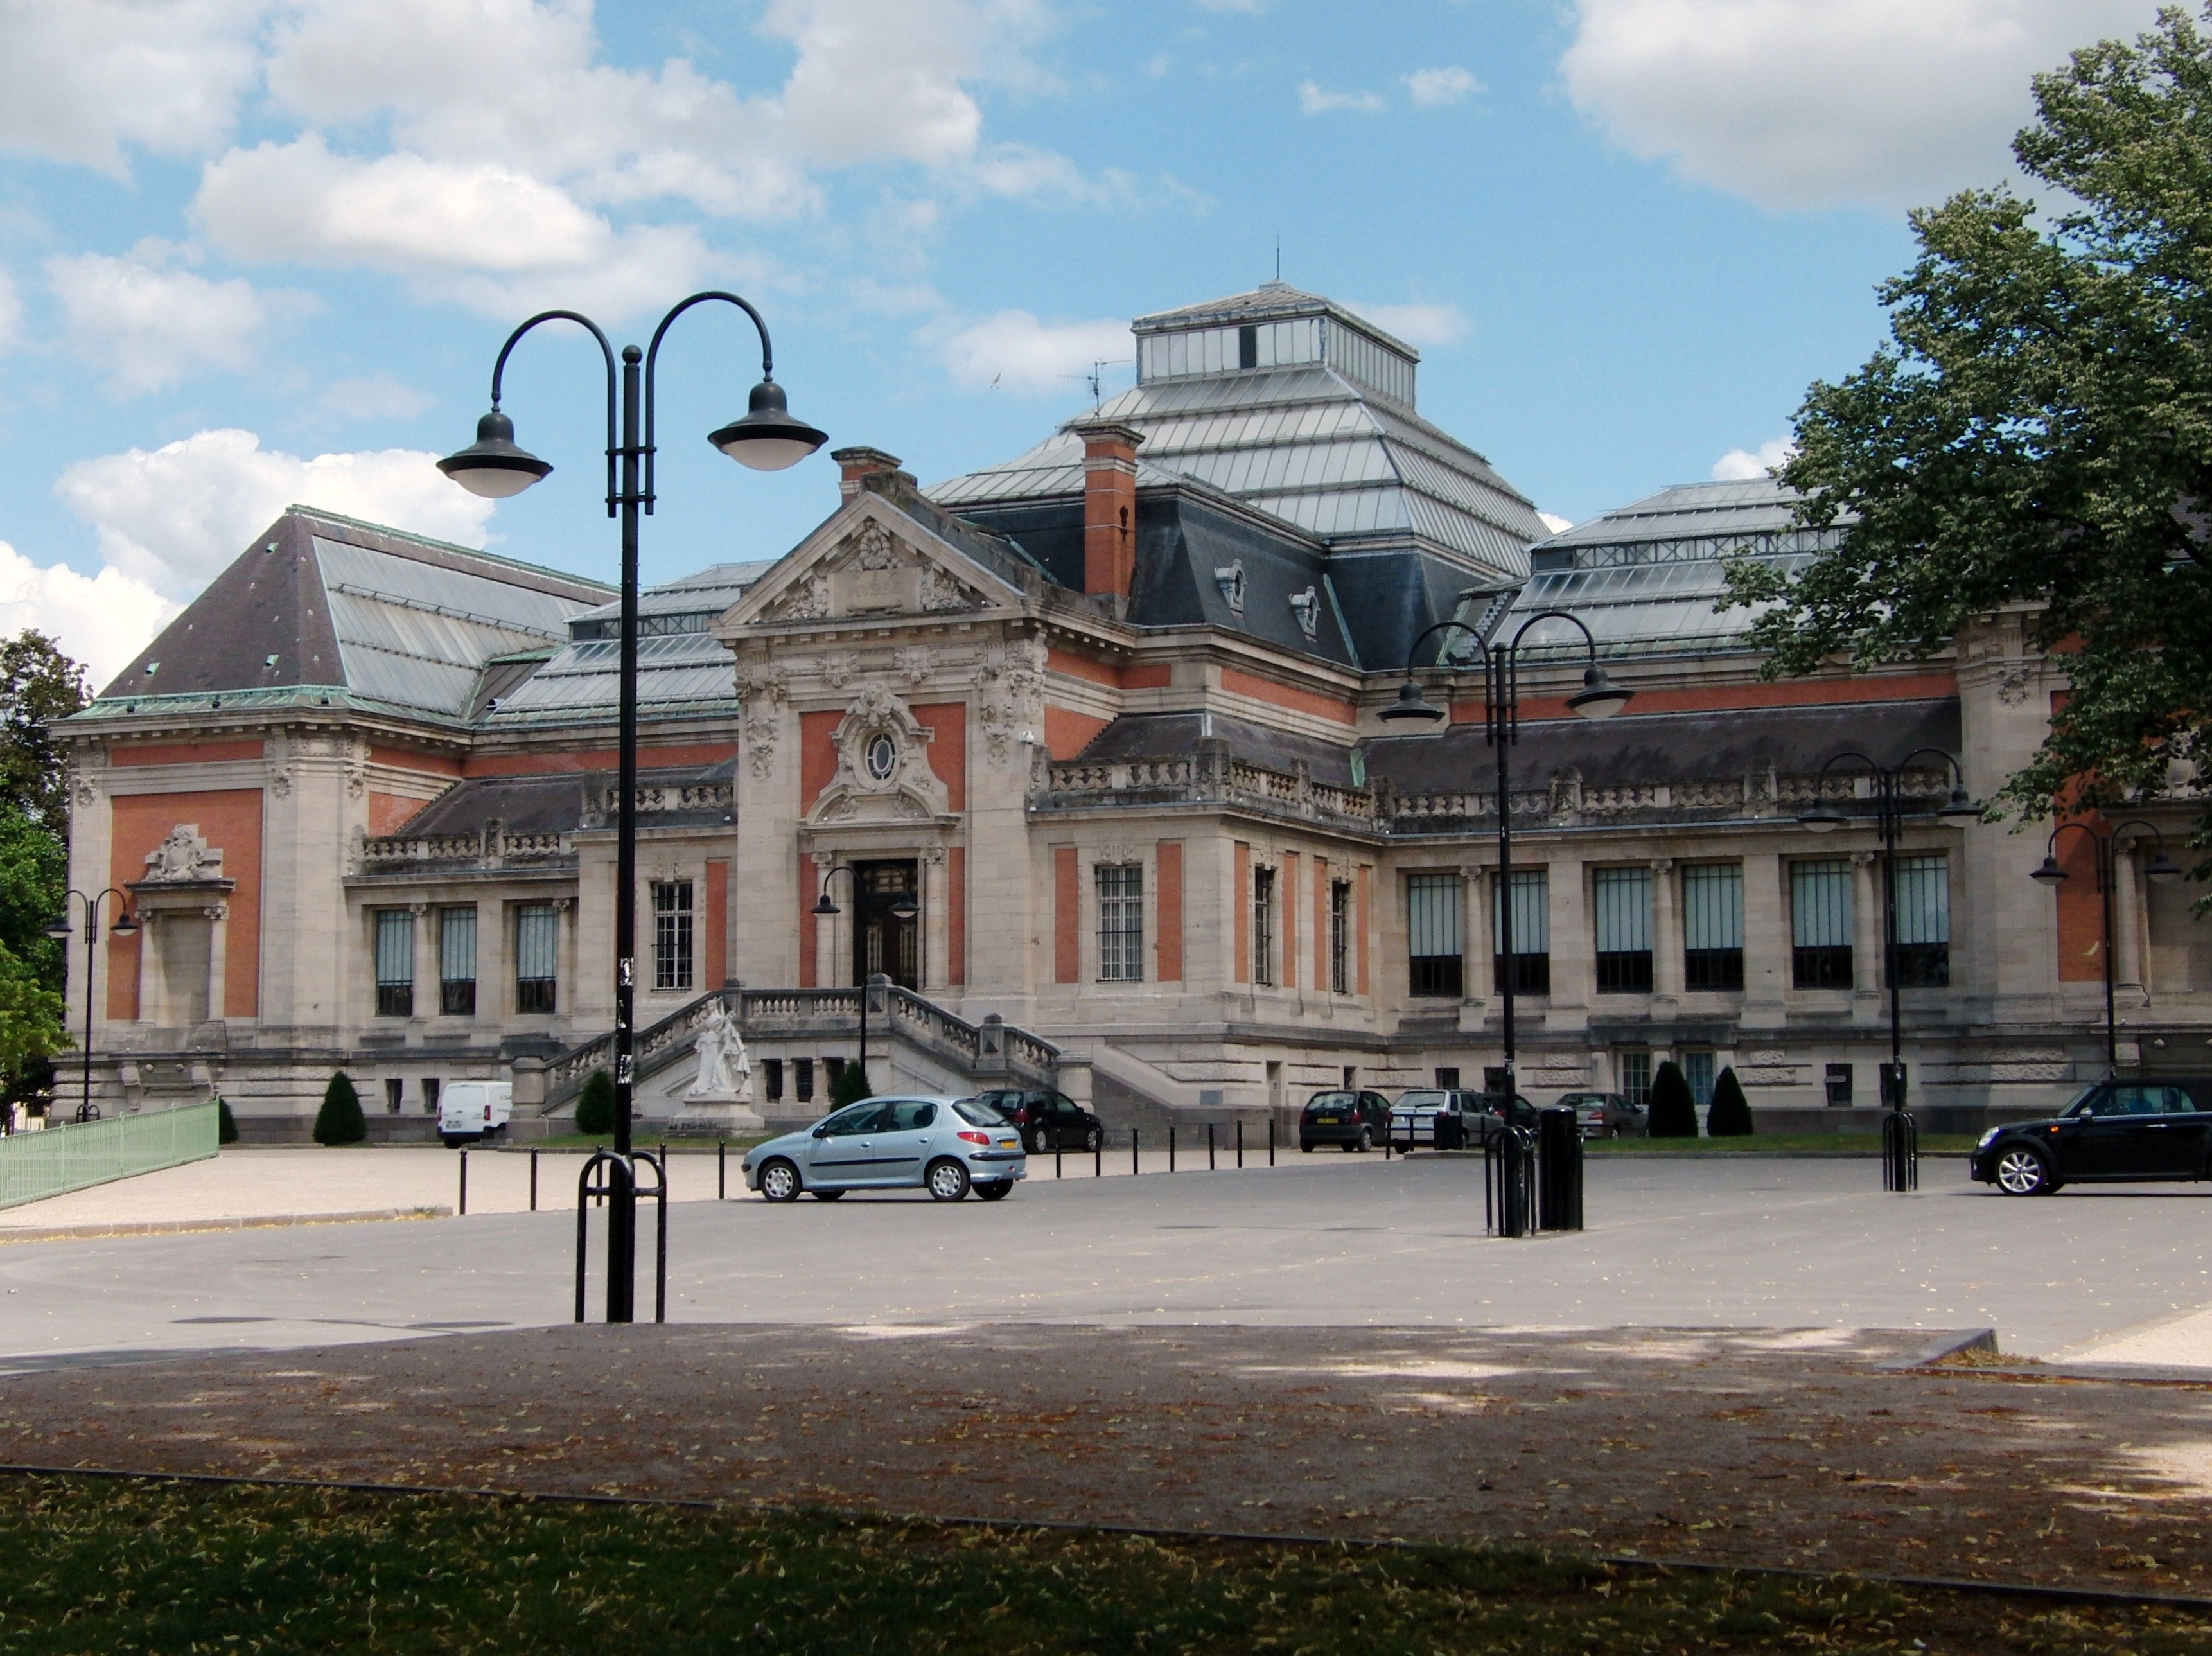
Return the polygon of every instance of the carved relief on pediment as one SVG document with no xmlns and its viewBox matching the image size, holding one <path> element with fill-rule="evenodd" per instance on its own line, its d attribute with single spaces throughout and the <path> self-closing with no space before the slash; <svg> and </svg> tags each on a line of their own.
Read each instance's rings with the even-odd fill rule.
<svg viewBox="0 0 2212 1656">
<path fill-rule="evenodd" d="M 178 824 L 156 848 L 146 855 L 142 884 L 184 884 L 222 880 L 223 851 L 210 845 L 195 824 Z"/>
</svg>

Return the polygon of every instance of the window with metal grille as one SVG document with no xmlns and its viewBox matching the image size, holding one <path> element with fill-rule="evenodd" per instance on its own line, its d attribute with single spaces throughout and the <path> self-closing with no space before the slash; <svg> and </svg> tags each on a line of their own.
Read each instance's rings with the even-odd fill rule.
<svg viewBox="0 0 2212 1656">
<path fill-rule="evenodd" d="M 441 909 L 439 920 L 440 1014 L 449 1016 L 473 1016 L 476 1010 L 476 943 L 477 910 L 472 906 Z"/>
<path fill-rule="evenodd" d="M 1899 986 L 1907 988 L 1941 988 L 1948 986 L 1949 918 L 1948 855 L 1940 854 L 1899 856 L 1895 864 L 1896 944 L 1895 969 Z"/>
<path fill-rule="evenodd" d="M 1800 989 L 1849 989 L 1852 986 L 1853 873 L 1850 863 L 1842 859 L 1795 862 L 1791 868 L 1794 987 Z"/>
<path fill-rule="evenodd" d="M 1652 1056 L 1649 1051 L 1628 1051 L 1619 1054 L 1620 1090 L 1628 1103 L 1640 1109 L 1647 1106 L 1653 1074 Z"/>
<path fill-rule="evenodd" d="M 690 880 L 653 881 L 651 886 L 654 945 L 654 989 L 658 990 L 688 989 L 693 987 L 693 885 Z"/>
<path fill-rule="evenodd" d="M 558 913 L 550 904 L 522 905 L 516 910 L 515 946 L 516 1008 L 518 1013 L 553 1013 L 557 1007 Z"/>
<path fill-rule="evenodd" d="M 1596 989 L 1601 993 L 1650 993 L 1653 982 L 1651 931 L 1652 872 L 1649 868 L 1598 868 L 1593 872 L 1595 944 Z"/>
<path fill-rule="evenodd" d="M 1335 994 L 1351 993 L 1351 975 L 1352 914 L 1351 882 L 1332 881 L 1329 894 L 1329 947 L 1331 989 Z"/>
<path fill-rule="evenodd" d="M 1511 880 L 1510 914 L 1512 945 L 1509 962 L 1506 939 L 1509 912 L 1502 886 L 1493 875 L 1493 984 L 1500 991 L 1510 980 L 1516 992 L 1549 993 L 1548 892 L 1547 870 L 1515 870 Z"/>
<path fill-rule="evenodd" d="M 405 910 L 384 910 L 374 913 L 374 938 L 376 1013 L 378 1016 L 410 1017 L 413 1011 L 414 947 L 414 916 Z"/>
<path fill-rule="evenodd" d="M 1098 923 L 1099 977 L 1103 981 L 1140 982 L 1144 977 L 1143 896 L 1142 864 L 1097 864 L 1095 869 Z"/>
<path fill-rule="evenodd" d="M 769 1102 L 780 1102 L 783 1098 L 784 1068 L 781 1059 L 767 1059 L 763 1061 L 765 1100 Z"/>
<path fill-rule="evenodd" d="M 1685 984 L 1688 990 L 1735 991 L 1743 988 L 1742 930 L 1742 870 L 1740 863 L 1689 865 L 1681 870 L 1684 910 Z"/>
<path fill-rule="evenodd" d="M 1252 898 L 1253 906 L 1252 942 L 1254 982 L 1261 986 L 1275 983 L 1276 874 L 1273 869 L 1261 868 L 1254 870 Z"/>
<path fill-rule="evenodd" d="M 1457 874 L 1423 873 L 1407 876 L 1409 958 L 1409 991 L 1413 995 L 1462 998 L 1464 989 L 1462 920 L 1464 882 Z"/>
<path fill-rule="evenodd" d="M 803 1058 L 793 1061 L 794 1080 L 794 1097 L 799 1102 L 811 1102 L 815 1097 L 814 1060 Z"/>
</svg>

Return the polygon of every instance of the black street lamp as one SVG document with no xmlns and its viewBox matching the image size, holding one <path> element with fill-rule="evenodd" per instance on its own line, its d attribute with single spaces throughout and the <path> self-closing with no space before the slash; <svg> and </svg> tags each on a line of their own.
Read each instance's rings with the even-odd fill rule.
<svg viewBox="0 0 2212 1656">
<path fill-rule="evenodd" d="M 883 973 L 866 974 L 860 985 L 860 1004 L 858 1044 L 860 1071 L 865 1083 L 867 1056 L 867 1026 L 869 1001 L 872 988 L 878 980 L 889 982 Z M 818 899 L 811 912 L 817 916 L 835 917 L 842 912 L 830 896 L 830 878 L 842 873 L 849 878 L 857 894 L 858 874 L 852 864 L 839 864 L 824 870 Z M 911 920 L 920 912 L 911 893 L 902 890 L 890 904 L 888 911 L 902 920 Z"/>
<path fill-rule="evenodd" d="M 84 904 L 86 922 L 86 990 L 83 1091 L 76 1118 L 80 1123 L 96 1118 L 90 1095 L 93 1060 L 93 1029 L 100 909 L 109 896 L 117 898 L 117 916 L 111 928 L 111 936 L 123 938 L 135 937 L 140 928 L 129 911 L 127 895 L 111 886 L 91 897 L 72 887 L 66 892 L 63 906 L 46 928 L 46 935 L 65 943 L 73 935 L 71 899 Z"/>
<path fill-rule="evenodd" d="M 1580 619 L 1564 611 L 1546 611 L 1527 618 L 1507 644 L 1491 644 L 1474 625 L 1454 618 L 1434 624 L 1416 637 L 1408 653 L 1406 679 L 1395 702 L 1379 715 L 1384 721 L 1434 722 L 1445 717 L 1444 710 L 1425 700 L 1413 676 L 1418 650 L 1431 636 L 1453 630 L 1468 632 L 1482 654 L 1485 672 L 1485 738 L 1495 754 L 1499 875 L 1496 897 L 1498 943 L 1504 966 L 1499 979 L 1505 1085 L 1503 1108 L 1509 1119 L 1517 1094 L 1515 975 L 1517 969 L 1514 939 L 1509 750 L 1518 740 L 1519 712 L 1518 653 L 1528 631 L 1541 621 L 1568 621 L 1583 634 L 1588 658 L 1582 690 L 1567 698 L 1566 706 L 1584 718 L 1601 721 L 1620 711 L 1634 692 L 1613 684 L 1597 662 L 1594 636 Z"/>
<path fill-rule="evenodd" d="M 782 389 L 773 381 L 771 346 L 764 322 L 751 304 L 731 292 L 710 291 L 693 295 L 674 306 L 659 322 L 643 354 L 634 344 L 623 347 L 619 376 L 609 338 L 592 320 L 573 310 L 548 310 L 517 326 L 498 353 L 491 383 L 491 410 L 479 421 L 477 442 L 437 462 L 440 471 L 478 496 L 501 500 L 519 494 L 549 474 L 552 466 L 515 445 L 513 421 L 500 410 L 501 383 L 508 356 L 523 336 L 544 321 L 573 321 L 587 330 L 601 347 L 606 369 L 607 514 L 620 517 L 619 716 L 615 935 L 615 1055 L 616 1117 L 609 1188 L 607 1320 L 618 1324 L 634 1320 L 635 1181 L 631 1161 L 635 984 L 639 513 L 654 507 L 654 410 L 658 351 L 672 323 L 690 307 L 711 301 L 732 304 L 751 319 L 761 338 L 763 381 L 750 392 L 749 413 L 709 435 L 712 445 L 750 468 L 771 472 L 790 466 L 823 446 L 827 435 L 788 415 Z M 643 362 L 641 435 L 641 357 Z"/>
<path fill-rule="evenodd" d="M 1944 820 L 1977 820 L 1983 812 L 1967 798 L 1960 760 L 1940 749 L 1924 748 L 1909 754 L 1894 766 L 1884 766 L 1854 749 L 1832 755 L 1815 776 L 1814 805 L 1797 817 L 1801 825 L 1820 834 L 1848 825 L 1854 819 L 1820 800 L 1820 785 L 1835 764 L 1851 760 L 1864 767 L 1875 782 L 1875 825 L 1883 846 L 1884 969 L 1887 985 L 1891 1059 L 1883 1068 L 1881 1089 L 1885 1105 L 1895 1113 L 1906 1108 L 1906 1078 L 1901 1056 L 1900 975 L 1898 966 L 1895 865 L 1903 820 L 1902 775 L 1915 759 L 1930 755 L 1941 759 L 1954 778 L 1947 801 L 1935 814 Z"/>
<path fill-rule="evenodd" d="M 2059 825 L 2048 837 L 2045 861 L 2029 877 L 2054 889 L 2070 877 L 2054 855 L 2058 835 L 2070 830 L 2087 834 L 2094 849 L 2096 889 L 2101 904 L 2101 947 L 2108 1078 L 2118 1076 L 2112 903 L 2121 837 L 2129 828 L 2145 828 L 2157 843 L 2158 850 L 2144 871 L 2148 879 L 2162 884 L 2179 879 L 2184 871 L 2166 855 L 2160 831 L 2151 824 L 2136 818 L 2120 824 L 2101 835 L 2087 822 L 2076 821 Z"/>
</svg>

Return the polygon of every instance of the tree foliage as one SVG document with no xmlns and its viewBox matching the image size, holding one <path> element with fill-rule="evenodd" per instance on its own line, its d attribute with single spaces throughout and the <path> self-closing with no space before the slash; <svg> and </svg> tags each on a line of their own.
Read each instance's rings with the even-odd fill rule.
<svg viewBox="0 0 2212 1656">
<path fill-rule="evenodd" d="M 1695 1098 L 1680 1066 L 1669 1059 L 1657 1066 L 1647 1099 L 1647 1136 L 1697 1138 L 1698 1130 Z"/>
<path fill-rule="evenodd" d="M 830 1104 L 834 1110 L 863 1100 L 873 1095 L 864 1066 L 857 1061 L 849 1061 L 842 1066 L 830 1089 Z"/>
<path fill-rule="evenodd" d="M 343 1069 L 332 1075 L 312 1130 L 315 1142 L 326 1147 L 362 1143 L 367 1137 L 366 1123 L 356 1088 L 349 1075 Z"/>
<path fill-rule="evenodd" d="M 64 834 L 68 815 L 66 763 L 52 727 L 80 709 L 90 700 L 83 667 L 63 654 L 52 638 L 28 628 L 13 638 L 0 642 L 0 798 L 33 821 Z"/>
<path fill-rule="evenodd" d="M 1795 423 L 1797 452 L 1779 475 L 1806 495 L 1802 521 L 1839 528 L 1841 544 L 1794 575 L 1776 563 L 1738 558 L 1729 570 L 1735 600 L 1769 606 L 1749 629 L 1774 675 L 1809 672 L 1842 655 L 1863 666 L 1930 655 L 1979 618 L 2018 615 L 2033 647 L 2065 650 L 2071 692 L 2031 765 L 2007 782 L 2002 802 L 2029 818 L 2165 788 L 2172 761 L 2204 758 L 2212 721 L 2212 42 L 2186 11 L 2168 8 L 2136 42 L 2106 41 L 2075 52 L 2066 69 L 2035 77 L 2036 119 L 2014 142 L 2022 171 L 2053 192 L 2050 216 L 2007 187 L 1967 191 L 1911 217 L 1920 253 L 1910 270 L 1881 287 L 1891 338 L 1856 374 L 1812 387 Z"/>
<path fill-rule="evenodd" d="M 1723 1068 L 1715 1084 L 1712 1099 L 1707 1111 L 1706 1130 L 1709 1137 L 1749 1136 L 1754 1133 L 1753 1115 L 1742 1087 L 1732 1067 Z"/>
<path fill-rule="evenodd" d="M 574 1113 L 575 1129 L 580 1134 L 594 1135 L 610 1134 L 615 1129 L 617 1097 L 611 1074 L 605 1069 L 595 1069 L 586 1080 Z"/>
</svg>

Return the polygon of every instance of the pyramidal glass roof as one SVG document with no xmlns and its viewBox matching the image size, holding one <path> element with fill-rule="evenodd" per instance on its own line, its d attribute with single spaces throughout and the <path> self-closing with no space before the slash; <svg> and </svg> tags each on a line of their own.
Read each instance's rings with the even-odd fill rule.
<svg viewBox="0 0 2212 1656">
<path fill-rule="evenodd" d="M 1290 521 L 1337 548 L 1418 547 L 1443 554 L 1492 585 L 1527 575 L 1526 547 L 1548 533 L 1533 505 L 1475 452 L 1419 417 L 1414 406 L 1416 352 L 1330 301 L 1272 283 L 1254 292 L 1136 320 L 1138 384 L 1097 411 L 1142 430 L 1139 487 L 1193 478 Z M 1062 431 L 1006 464 L 954 478 L 927 492 L 947 508 L 1081 493 L 1082 441 Z"/>
</svg>

